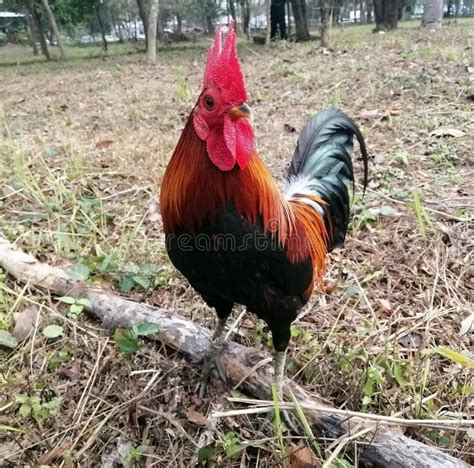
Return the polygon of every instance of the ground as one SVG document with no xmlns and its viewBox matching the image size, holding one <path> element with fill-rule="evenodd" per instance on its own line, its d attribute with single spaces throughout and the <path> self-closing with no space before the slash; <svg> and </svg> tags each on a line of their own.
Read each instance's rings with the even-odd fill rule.
<svg viewBox="0 0 474 468">
<path fill-rule="evenodd" d="M 370 182 L 364 198 L 357 183 L 350 231 L 345 247 L 331 254 L 323 292 L 316 293 L 294 326 L 286 373 L 341 408 L 411 418 L 467 417 L 473 412 L 472 345 L 469 317 L 474 308 L 473 249 L 473 102 L 474 96 L 473 21 L 447 24 L 440 32 L 423 31 L 407 23 L 391 34 L 371 34 L 367 26 L 332 31 L 333 49 L 321 51 L 316 44 L 277 44 L 266 50 L 241 39 L 238 47 L 251 103 L 258 151 L 281 184 L 300 130 L 310 116 L 328 104 L 342 107 L 361 125 L 371 155 Z M 45 64 L 24 48 L 0 48 L 0 178 L 0 233 L 49 264 L 64 267 L 79 277 L 142 301 L 161 306 L 207 326 L 214 324 L 214 314 L 170 265 L 164 250 L 162 228 L 155 200 L 163 172 L 199 91 L 208 41 L 187 45 L 172 45 L 159 49 L 157 66 L 146 65 L 140 46 L 111 45 L 108 57 L 93 48 L 69 49 L 70 60 Z M 14 319 L 28 325 L 27 315 L 40 309 L 41 330 L 12 348 L 0 348 L 0 458 L 5 466 L 42 465 L 113 466 L 111 460 L 125 458 L 124 466 L 184 466 L 197 463 L 198 446 L 210 437 L 213 461 L 220 466 L 289 466 L 289 452 L 303 441 L 249 416 L 219 419 L 210 433 L 204 418 L 217 407 L 231 408 L 226 387 L 216 379 L 211 382 L 210 395 L 202 401 L 195 395 L 199 369 L 174 352 L 141 339 L 137 353 L 127 354 L 100 324 L 81 312 L 81 306 L 17 283 L 0 269 L 0 329 L 12 331 Z M 407 430 L 407 435 L 473 462 L 472 433 L 434 428 Z M 262 323 L 246 315 L 233 339 L 250 346 L 270 350 L 271 339 Z M 332 459 L 330 466 L 354 466 L 354 452 L 349 445 Z M 320 437 L 314 444 L 322 461 L 331 457 L 333 441 Z M 129 401 L 145 388 L 157 369 L 161 371 L 138 409 Z M 355 168 L 361 182 L 361 163 Z"/>
</svg>

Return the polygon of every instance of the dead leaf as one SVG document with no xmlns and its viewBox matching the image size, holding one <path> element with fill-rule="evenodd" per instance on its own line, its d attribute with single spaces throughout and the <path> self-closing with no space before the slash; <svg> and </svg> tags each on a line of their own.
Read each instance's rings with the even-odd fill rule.
<svg viewBox="0 0 474 468">
<path fill-rule="evenodd" d="M 152 222 L 158 222 L 161 216 L 160 213 L 160 208 L 156 198 L 151 198 L 148 204 L 148 211 L 147 216 L 148 220 Z"/>
<path fill-rule="evenodd" d="M 421 339 L 420 335 L 414 334 L 409 334 L 401 337 L 398 341 L 399 344 L 408 349 L 415 349 L 419 347 L 421 343 Z"/>
<path fill-rule="evenodd" d="M 133 448 L 133 442 L 125 435 L 121 435 L 117 440 L 117 447 L 112 448 L 112 450 L 108 453 L 103 454 L 101 458 L 101 468 L 113 468 L 118 465 L 123 465 L 123 463 L 126 459 L 128 454 L 130 453 L 130 449 Z"/>
<path fill-rule="evenodd" d="M 114 140 L 110 140 L 104 139 L 106 140 L 101 140 L 96 143 L 95 148 L 99 149 L 103 149 L 107 148 L 112 145 L 113 141 Z"/>
<path fill-rule="evenodd" d="M 300 446 L 292 450 L 290 454 L 290 462 L 291 468 L 321 468 L 322 466 L 321 462 L 317 459 L 312 450 L 307 446 Z"/>
<path fill-rule="evenodd" d="M 62 458 L 65 453 L 70 449 L 72 443 L 65 441 L 61 444 L 56 446 L 49 451 L 43 454 L 37 461 L 38 465 L 49 465 L 57 459 Z"/>
<path fill-rule="evenodd" d="M 388 313 L 392 313 L 393 312 L 393 308 L 389 301 L 385 299 L 380 299 L 379 302 L 380 309 L 384 312 Z"/>
<path fill-rule="evenodd" d="M 449 128 L 438 128 L 440 129 L 433 130 L 430 134 L 430 136 L 441 137 L 446 136 L 450 136 L 456 138 L 464 136 L 466 134 L 462 131 L 457 129 Z"/>
<path fill-rule="evenodd" d="M 468 335 L 466 334 L 470 333 L 474 334 L 474 313 L 473 313 L 467 317 L 461 322 L 461 326 L 459 334 L 461 336 Z"/>
<path fill-rule="evenodd" d="M 324 293 L 330 295 L 334 291 L 338 284 L 338 282 L 336 281 L 329 281 L 329 280 L 325 282 L 324 287 Z"/>
<path fill-rule="evenodd" d="M 382 114 L 380 110 L 378 109 L 374 109 L 370 110 L 364 110 L 359 113 L 358 116 L 361 119 L 368 119 L 378 117 Z"/>
<path fill-rule="evenodd" d="M 378 165 L 383 164 L 384 164 L 385 160 L 385 156 L 386 155 L 378 153 L 380 154 L 376 154 L 373 159 L 373 162 Z"/>
<path fill-rule="evenodd" d="M 77 381 L 80 377 L 80 366 L 78 362 L 73 362 L 72 365 L 68 366 L 61 367 L 58 372 L 59 372 L 59 374 L 68 378 L 72 381 Z"/>
<path fill-rule="evenodd" d="M 190 396 L 190 400 L 192 404 L 198 407 L 202 405 L 203 401 L 196 393 L 191 393 Z"/>
<path fill-rule="evenodd" d="M 11 334 L 20 342 L 28 338 L 33 331 L 37 324 L 38 328 L 42 320 L 40 315 L 39 317 L 40 309 L 36 306 L 32 306 L 25 309 L 19 313 L 15 313 L 14 316 L 15 326 Z"/>
<path fill-rule="evenodd" d="M 204 415 L 199 412 L 195 410 L 189 410 L 185 413 L 188 420 L 188 421 L 199 426 L 203 427 L 207 426 L 209 421 L 207 419 Z"/>
</svg>

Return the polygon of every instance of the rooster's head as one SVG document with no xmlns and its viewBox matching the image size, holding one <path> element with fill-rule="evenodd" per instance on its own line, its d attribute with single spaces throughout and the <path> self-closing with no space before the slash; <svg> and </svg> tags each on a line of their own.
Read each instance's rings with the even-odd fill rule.
<svg viewBox="0 0 474 468">
<path fill-rule="evenodd" d="M 236 40 L 233 21 L 231 21 L 224 45 L 221 44 L 221 29 L 218 25 L 213 44 L 209 51 L 204 74 L 203 87 L 194 111 L 193 122 L 195 132 L 201 140 L 205 141 L 208 155 L 213 164 L 223 171 L 228 171 L 234 168 L 236 162 L 241 170 L 246 167 L 254 150 L 254 139 L 252 127 L 249 121 L 250 115 L 250 109 L 246 103 L 247 97 L 243 78 L 238 58 L 236 52 Z"/>
</svg>

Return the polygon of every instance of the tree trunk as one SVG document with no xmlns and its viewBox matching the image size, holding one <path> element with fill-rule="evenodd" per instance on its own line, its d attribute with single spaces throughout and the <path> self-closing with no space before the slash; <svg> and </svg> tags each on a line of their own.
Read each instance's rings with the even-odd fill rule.
<svg viewBox="0 0 474 468">
<path fill-rule="evenodd" d="M 212 36 L 213 36 L 215 32 L 215 28 L 213 23 L 213 19 L 210 15 L 206 15 L 206 19 L 207 33 Z"/>
<path fill-rule="evenodd" d="M 308 41 L 310 38 L 307 22 L 306 9 L 306 0 L 291 0 L 291 2 L 294 18 L 295 23 L 296 41 Z"/>
<path fill-rule="evenodd" d="M 25 2 L 26 7 L 29 11 L 36 29 L 40 45 L 41 50 L 46 59 L 46 60 L 50 61 L 51 59 L 47 45 L 45 33 L 40 15 L 36 9 L 34 5 L 30 6 L 29 2 Z"/>
<path fill-rule="evenodd" d="M 243 31 L 249 38 L 250 35 L 250 30 L 249 26 L 250 22 L 250 0 L 240 0 L 241 12 Z"/>
<path fill-rule="evenodd" d="M 59 31 L 53 12 L 50 7 L 48 0 L 42 0 L 42 3 L 44 8 L 46 12 L 55 38 L 57 42 L 58 47 L 60 51 L 61 58 L 65 58 L 65 52 L 63 42 L 61 37 Z"/>
<path fill-rule="evenodd" d="M 37 56 L 39 52 L 38 51 L 37 42 L 40 42 L 39 39 L 33 20 L 28 10 L 27 9 L 23 9 L 28 29 L 30 34 L 29 34 L 34 55 Z"/>
<path fill-rule="evenodd" d="M 108 50 L 108 45 L 106 37 L 106 33 L 103 21 L 102 20 L 100 9 L 101 9 L 101 4 L 99 4 L 94 6 L 95 11 L 98 24 L 100 29 L 103 47 L 103 49 L 106 53 Z"/>
<path fill-rule="evenodd" d="M 367 0 L 366 11 L 366 19 L 368 24 L 372 23 L 372 11 L 373 7 L 372 0 Z"/>
<path fill-rule="evenodd" d="M 151 0 L 150 10 L 148 18 L 149 22 L 148 26 L 147 43 L 147 60 L 149 63 L 156 64 L 156 48 L 157 30 L 158 16 L 159 4 L 159 0 Z"/>
<path fill-rule="evenodd" d="M 320 40 L 321 47 L 325 48 L 329 47 L 329 33 L 330 23 L 329 19 L 330 13 L 330 0 L 320 0 L 321 16 Z"/>
<path fill-rule="evenodd" d="M 145 0 L 137 0 L 138 9 L 140 18 L 142 22 L 144 31 L 145 38 L 145 42 L 148 46 L 148 18 L 145 6 Z"/>
<path fill-rule="evenodd" d="M 177 27 L 176 31 L 178 35 L 181 35 L 182 33 L 182 19 L 183 19 L 181 14 L 179 13 L 177 13 L 176 16 L 177 23 Z"/>
<path fill-rule="evenodd" d="M 38 262 L 35 258 L 19 250 L 0 235 L 0 266 L 9 274 L 30 287 L 43 289 L 55 295 L 89 300 L 90 306 L 86 310 L 99 319 L 105 328 L 113 330 L 120 327 L 129 328 L 140 323 L 156 323 L 159 327 L 158 332 L 147 337 L 179 351 L 192 361 L 197 362 L 203 358 L 210 345 L 211 331 L 164 309 L 137 303 L 71 279 L 64 270 Z M 283 387 L 284 396 L 289 400 L 295 396 L 309 423 L 313 425 L 313 429 L 332 439 L 339 439 L 344 442 L 350 437 L 354 440 L 358 458 L 362 463 L 379 468 L 427 467 L 466 468 L 470 465 L 442 451 L 409 438 L 401 433 L 399 424 L 414 425 L 408 420 L 400 419 L 394 430 L 385 422 L 369 420 L 370 414 L 352 413 L 336 409 L 325 400 L 309 392 L 299 384 L 286 378 Z M 258 398 L 269 399 L 273 370 L 271 364 L 262 365 L 261 361 L 269 357 L 258 350 L 246 347 L 231 341 L 226 341 L 218 357 L 219 367 L 224 373 L 229 385 L 237 385 L 245 392 Z M 461 418 L 452 426 L 455 431 L 463 423 Z M 347 444 L 348 451 L 353 444 Z"/>
<path fill-rule="evenodd" d="M 122 30 L 122 25 L 121 20 L 119 15 L 118 19 L 114 14 L 113 20 L 119 41 L 121 44 L 124 42 Z"/>
<path fill-rule="evenodd" d="M 374 10 L 375 16 L 376 26 L 373 32 L 396 29 L 398 25 L 399 9 L 399 5 L 398 0 L 373 0 Z"/>
<path fill-rule="evenodd" d="M 288 38 L 290 38 L 292 30 L 291 28 L 292 24 L 291 21 L 291 5 L 289 1 L 286 3 L 287 15 L 287 34 Z"/>
<path fill-rule="evenodd" d="M 271 28 L 271 0 L 266 0 L 265 6 L 266 8 L 266 18 L 267 24 L 266 29 L 265 44 L 268 45 L 270 44 Z"/>
<path fill-rule="evenodd" d="M 236 15 L 235 0 L 228 0 L 228 10 L 230 15 L 234 21 L 235 25 L 235 29 L 237 32 L 237 20 Z"/>
<path fill-rule="evenodd" d="M 433 29 L 441 27 L 443 12 L 443 0 L 425 0 L 422 21 L 422 27 Z"/>
</svg>

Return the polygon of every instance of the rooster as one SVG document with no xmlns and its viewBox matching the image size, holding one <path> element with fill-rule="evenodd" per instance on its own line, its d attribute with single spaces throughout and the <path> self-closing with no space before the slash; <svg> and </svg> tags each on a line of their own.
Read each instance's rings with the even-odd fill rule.
<svg viewBox="0 0 474 468">
<path fill-rule="evenodd" d="M 221 31 L 219 27 L 207 57 L 202 91 L 186 123 L 165 173 L 161 187 L 160 204 L 168 254 L 172 262 L 209 306 L 215 308 L 218 320 L 204 364 L 203 378 L 207 380 L 210 369 L 221 347 L 226 322 L 235 304 L 241 304 L 266 322 L 271 331 L 274 350 L 274 381 L 277 392 L 281 396 L 286 350 L 290 340 L 290 328 L 299 311 L 308 301 L 315 285 L 321 282 L 328 252 L 343 243 L 349 222 L 349 185 L 354 183 L 352 160 L 353 136 L 357 136 L 364 162 L 364 190 L 367 183 L 367 152 L 362 134 L 353 121 L 341 111 L 331 108 L 321 111 L 302 129 L 289 170 L 285 189 L 282 193 L 255 150 L 254 135 L 243 77 L 237 55 L 234 28 L 231 22 L 225 43 L 221 44 Z"/>
</svg>

